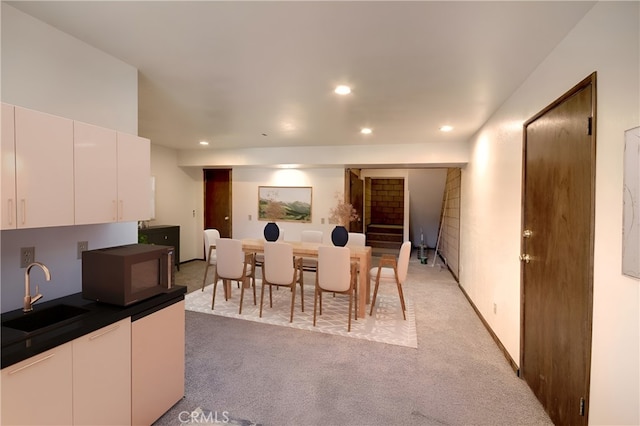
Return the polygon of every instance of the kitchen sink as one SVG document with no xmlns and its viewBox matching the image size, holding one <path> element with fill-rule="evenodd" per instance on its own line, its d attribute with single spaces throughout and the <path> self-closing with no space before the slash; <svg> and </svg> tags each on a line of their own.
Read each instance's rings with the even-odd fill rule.
<svg viewBox="0 0 640 426">
<path fill-rule="evenodd" d="M 3 322 L 1 326 L 30 333 L 42 329 L 49 328 L 56 325 L 62 325 L 68 323 L 89 312 L 90 310 L 74 306 L 61 304 L 50 307 L 40 310 L 35 309 L 31 313 L 26 313 L 22 316 L 14 319 Z"/>
</svg>

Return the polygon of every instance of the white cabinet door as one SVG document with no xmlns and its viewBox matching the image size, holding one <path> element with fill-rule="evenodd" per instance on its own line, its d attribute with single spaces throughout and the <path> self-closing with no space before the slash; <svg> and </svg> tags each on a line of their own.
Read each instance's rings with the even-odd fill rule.
<svg viewBox="0 0 640 426">
<path fill-rule="evenodd" d="M 73 136 L 73 121 L 67 119 L 15 106 L 16 193 L 17 201 L 17 228 L 27 228 L 74 225 Z"/>
<path fill-rule="evenodd" d="M 185 366 L 185 321 L 184 300 L 140 319 L 132 323 L 132 425 L 148 425 L 154 422 L 184 396 Z"/>
<path fill-rule="evenodd" d="M 131 421 L 131 322 L 129 317 L 73 341 L 73 425 L 128 425 Z"/>
<path fill-rule="evenodd" d="M 72 343 L 67 343 L 1 370 L 2 388 L 2 398 L 0 416 L 0 424 L 7 425 L 27 424 L 36 425 L 72 425 Z"/>
<path fill-rule="evenodd" d="M 2 130 L 0 144 L 1 142 L 1 159 L 2 163 L 1 168 L 1 177 L 2 181 L 0 190 L 2 199 L 0 209 L 0 229 L 16 229 L 16 200 L 15 193 L 16 189 L 15 172 L 15 156 L 14 123 L 14 106 L 2 103 L 1 122 Z"/>
<path fill-rule="evenodd" d="M 75 191 L 75 225 L 117 222 L 117 146 L 116 131 L 80 122 L 74 121 L 74 169 Z"/>
<path fill-rule="evenodd" d="M 150 205 L 151 201 L 150 180 L 150 140 L 136 136 L 117 132 L 118 182 L 118 221 L 137 221 L 150 219 Z"/>
</svg>

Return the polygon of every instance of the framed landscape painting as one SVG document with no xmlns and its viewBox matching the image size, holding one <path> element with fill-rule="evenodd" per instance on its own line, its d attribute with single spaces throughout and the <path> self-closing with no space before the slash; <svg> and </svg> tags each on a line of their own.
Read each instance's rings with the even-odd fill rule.
<svg viewBox="0 0 640 426">
<path fill-rule="evenodd" d="M 293 187 L 271 186 L 259 186 L 258 195 L 258 219 L 268 221 L 280 221 L 311 222 L 312 192 L 312 187 Z"/>
</svg>

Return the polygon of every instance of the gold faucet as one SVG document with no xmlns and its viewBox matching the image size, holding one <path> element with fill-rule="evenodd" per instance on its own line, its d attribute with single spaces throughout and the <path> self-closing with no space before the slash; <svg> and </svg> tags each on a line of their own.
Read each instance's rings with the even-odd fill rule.
<svg viewBox="0 0 640 426">
<path fill-rule="evenodd" d="M 30 294 L 30 278 L 29 274 L 32 267 L 35 266 L 39 266 L 44 272 L 46 281 L 50 281 L 51 277 L 49 269 L 43 264 L 39 262 L 33 262 L 26 267 L 25 274 L 25 294 L 24 301 L 23 312 L 29 312 L 33 310 L 33 304 L 43 297 L 39 292 L 39 286 L 36 285 L 36 295 L 32 297 Z"/>
</svg>

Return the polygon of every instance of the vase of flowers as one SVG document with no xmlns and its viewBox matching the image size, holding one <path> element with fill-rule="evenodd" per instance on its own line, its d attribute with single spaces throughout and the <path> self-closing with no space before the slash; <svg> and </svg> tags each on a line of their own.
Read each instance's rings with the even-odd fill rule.
<svg viewBox="0 0 640 426">
<path fill-rule="evenodd" d="M 283 204 L 272 198 L 267 200 L 263 207 L 263 216 L 269 221 L 263 231 L 265 239 L 272 242 L 278 240 L 280 233 L 279 228 L 275 221 L 284 217 L 285 213 L 285 208 Z"/>
<path fill-rule="evenodd" d="M 337 224 L 331 234 L 332 243 L 336 246 L 345 246 L 348 241 L 348 232 L 347 227 L 351 221 L 355 221 L 359 219 L 359 217 L 355 209 L 351 203 L 345 202 L 341 195 L 337 194 L 336 196 L 337 202 L 335 207 L 330 209 L 329 222 Z"/>
</svg>

